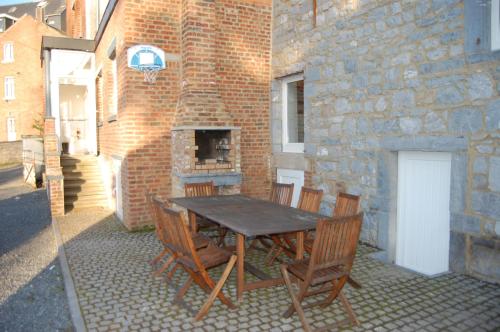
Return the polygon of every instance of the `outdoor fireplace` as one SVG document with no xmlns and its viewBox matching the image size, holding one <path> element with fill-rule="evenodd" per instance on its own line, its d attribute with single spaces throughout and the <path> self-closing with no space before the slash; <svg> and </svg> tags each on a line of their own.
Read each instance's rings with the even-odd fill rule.
<svg viewBox="0 0 500 332">
<path fill-rule="evenodd" d="M 197 149 L 195 152 L 195 169 L 231 169 L 232 164 L 230 156 L 231 146 L 231 130 L 195 130 L 195 142 Z"/>
<path fill-rule="evenodd" d="M 219 194 L 234 194 L 240 192 L 241 174 L 240 127 L 203 127 L 199 128 L 185 127 L 173 127 L 172 132 L 172 194 L 177 197 L 184 196 L 184 183 L 191 183 L 212 181 L 217 188 Z"/>
</svg>

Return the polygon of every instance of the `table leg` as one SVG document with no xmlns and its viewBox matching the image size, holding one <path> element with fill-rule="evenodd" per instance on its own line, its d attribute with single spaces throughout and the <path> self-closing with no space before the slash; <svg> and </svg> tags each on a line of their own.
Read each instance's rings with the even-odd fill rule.
<svg viewBox="0 0 500 332">
<path fill-rule="evenodd" d="M 196 215 L 195 213 L 189 210 L 188 211 L 188 217 L 191 231 L 193 234 L 197 232 L 197 228 Z"/>
<path fill-rule="evenodd" d="M 237 300 L 242 302 L 243 293 L 245 284 L 244 275 L 244 265 L 245 245 L 244 247 L 245 241 L 245 236 L 242 234 L 236 233 L 236 239 L 237 263 Z"/>
<path fill-rule="evenodd" d="M 304 253 L 304 232 L 297 232 L 296 245 L 296 259 L 299 260 L 303 259 Z"/>
</svg>

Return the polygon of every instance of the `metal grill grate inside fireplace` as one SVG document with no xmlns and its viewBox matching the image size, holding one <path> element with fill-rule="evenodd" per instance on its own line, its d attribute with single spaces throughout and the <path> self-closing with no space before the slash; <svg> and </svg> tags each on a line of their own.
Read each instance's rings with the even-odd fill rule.
<svg viewBox="0 0 500 332">
<path fill-rule="evenodd" d="M 232 168 L 232 161 L 230 157 L 231 145 L 231 130 L 195 130 L 195 143 L 197 147 L 195 154 L 195 169 L 228 169 Z"/>
</svg>

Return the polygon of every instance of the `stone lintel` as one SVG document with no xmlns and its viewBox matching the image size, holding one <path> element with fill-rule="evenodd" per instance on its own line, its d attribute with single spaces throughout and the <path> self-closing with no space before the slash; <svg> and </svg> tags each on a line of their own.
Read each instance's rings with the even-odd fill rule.
<svg viewBox="0 0 500 332">
<path fill-rule="evenodd" d="M 425 136 L 423 137 L 384 137 L 381 141 L 381 147 L 388 150 L 395 151 L 410 151 L 414 150 L 418 151 L 441 152 L 449 152 L 464 151 L 468 149 L 468 144 L 467 139 L 463 137 L 441 136 Z"/>
<path fill-rule="evenodd" d="M 174 176 L 178 177 L 182 186 L 186 183 L 197 183 L 204 182 L 213 181 L 215 186 L 234 185 L 239 185 L 242 181 L 242 177 L 241 173 L 237 172 L 230 172 L 232 173 L 214 174 L 183 174 L 175 173 Z"/>
</svg>

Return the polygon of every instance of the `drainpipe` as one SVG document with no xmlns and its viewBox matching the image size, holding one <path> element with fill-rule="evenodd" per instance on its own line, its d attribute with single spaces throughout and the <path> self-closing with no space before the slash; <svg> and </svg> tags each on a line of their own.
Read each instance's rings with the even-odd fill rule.
<svg viewBox="0 0 500 332">
<path fill-rule="evenodd" d="M 50 84 L 50 51 L 46 49 L 44 50 L 43 51 L 43 55 L 45 67 L 45 113 L 46 117 L 51 117 L 51 98 L 50 91 L 51 87 Z"/>
</svg>

